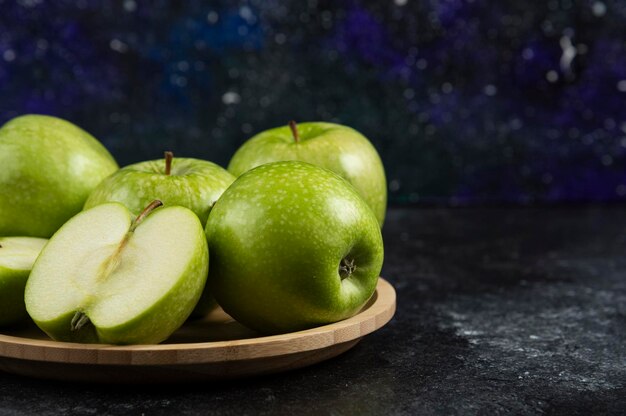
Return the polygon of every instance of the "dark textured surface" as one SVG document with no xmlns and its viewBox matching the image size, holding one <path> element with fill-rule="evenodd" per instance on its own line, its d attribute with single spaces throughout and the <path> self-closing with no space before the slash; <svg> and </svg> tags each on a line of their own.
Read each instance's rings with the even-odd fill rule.
<svg viewBox="0 0 626 416">
<path fill-rule="evenodd" d="M 623 414 L 626 409 L 626 257 L 626 207 L 609 208 L 531 209 L 391 210 L 385 227 L 386 251 L 385 277 L 395 285 L 398 293 L 398 311 L 393 321 L 380 331 L 365 338 L 357 347 L 340 357 L 306 369 L 278 375 L 230 383 L 163 387 L 125 387 L 82 385 L 32 380 L 0 373 L 0 415 L 95 414 L 189 414 L 206 413 L 233 414 L 473 414 Z"/>
<path fill-rule="evenodd" d="M 0 0 L 0 122 L 27 112 L 53 114 L 71 120 L 101 139 L 122 165 L 161 156 L 165 149 L 180 155 L 207 158 L 224 165 L 243 141 L 259 131 L 287 123 L 290 119 L 335 121 L 355 127 L 374 142 L 387 168 L 391 202 L 469 204 L 496 201 L 525 204 L 541 201 L 626 200 L 626 43 L 626 3 L 622 0 L 420 0 L 228 0 L 145 1 L 129 0 Z"/>
</svg>

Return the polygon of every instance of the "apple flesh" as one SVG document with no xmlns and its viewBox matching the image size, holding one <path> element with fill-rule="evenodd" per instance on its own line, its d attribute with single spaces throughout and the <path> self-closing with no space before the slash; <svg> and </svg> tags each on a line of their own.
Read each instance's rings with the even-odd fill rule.
<svg viewBox="0 0 626 416">
<path fill-rule="evenodd" d="M 27 280 L 35 261 L 41 250 L 47 242 L 47 239 L 27 237 L 5 237 L 0 239 L 0 326 L 15 324 L 27 318 L 24 300 L 24 292 Z"/>
<path fill-rule="evenodd" d="M 165 206 L 178 205 L 191 209 L 200 219 L 204 227 L 213 203 L 219 198 L 224 191 L 236 178 L 221 167 L 211 162 L 192 158 L 173 158 L 172 152 L 167 152 L 164 159 L 142 162 L 124 167 L 106 179 L 94 190 L 85 203 L 85 210 L 106 202 L 120 202 L 137 215 L 148 204 L 153 200 L 158 199 L 162 201 Z"/>
<path fill-rule="evenodd" d="M 381 160 L 376 150 L 367 138 L 354 129 L 337 124 L 321 122 L 309 122 L 296 125 L 293 121 L 289 126 L 279 127 L 262 132 L 251 138 L 239 148 L 231 160 L 228 169 L 233 175 L 238 176 L 255 167 L 269 162 L 296 160 L 310 163 L 333 171 L 351 183 L 371 208 L 382 227 L 386 211 L 387 193 L 385 171 Z"/>
<path fill-rule="evenodd" d="M 9 236 L 22 236 L 49 237 L 70 218 L 81 210 L 87 197 L 100 181 L 118 169 L 118 165 L 106 149 L 92 136 L 73 124 L 58 118 L 39 115 L 25 115 L 7 122 L 0 130 L 0 189 L 2 193 L 0 200 L 0 235 Z"/>
<path fill-rule="evenodd" d="M 159 208 L 149 213 L 158 203 L 151 204 L 133 223 L 130 211 L 120 203 L 106 203 L 78 214 L 65 224 L 50 240 L 36 261 L 26 287 L 25 298 L 27 311 L 36 324 L 53 339 L 62 341 L 119 344 L 149 344 L 162 342 L 186 320 L 201 295 L 208 271 L 208 251 L 203 229 L 197 216 L 188 209 L 179 206 Z"/>
<path fill-rule="evenodd" d="M 350 184 L 332 172 L 307 163 L 290 161 L 265 164 L 242 175 L 225 192 L 214 206 L 206 226 L 211 258 L 211 270 L 208 283 L 218 302 L 227 313 L 246 326 L 263 333 L 280 333 L 300 330 L 345 319 L 357 313 L 373 294 L 383 262 L 383 244 L 379 225 L 372 211 Z"/>
</svg>

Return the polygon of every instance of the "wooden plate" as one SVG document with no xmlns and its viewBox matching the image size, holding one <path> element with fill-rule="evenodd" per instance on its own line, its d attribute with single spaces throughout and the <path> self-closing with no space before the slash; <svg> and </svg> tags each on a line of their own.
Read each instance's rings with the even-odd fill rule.
<svg viewBox="0 0 626 416">
<path fill-rule="evenodd" d="M 218 310 L 205 319 L 186 323 L 163 344 L 149 345 L 118 346 L 56 342 L 51 340 L 36 327 L 18 328 L 3 331 L 0 335 L 0 370 L 12 373 L 40 378 L 78 381 L 128 383 L 188 382 L 227 379 L 278 372 L 304 367 L 336 356 L 350 349 L 364 336 L 384 326 L 395 313 L 396 295 L 392 286 L 381 277 L 378 283 L 376 291 L 364 308 L 355 316 L 346 320 L 308 330 L 273 336 L 262 336 L 240 325 L 222 311 Z"/>
</svg>

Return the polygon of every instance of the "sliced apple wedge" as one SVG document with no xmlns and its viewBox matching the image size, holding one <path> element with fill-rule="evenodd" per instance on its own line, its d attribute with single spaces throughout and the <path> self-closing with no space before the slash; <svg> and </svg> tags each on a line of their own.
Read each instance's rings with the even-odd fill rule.
<svg viewBox="0 0 626 416">
<path fill-rule="evenodd" d="M 0 239 L 0 326 L 17 323 L 27 317 L 24 301 L 24 292 L 27 280 L 36 259 L 42 249 L 48 240 L 47 239 L 27 237 L 5 237 Z"/>
<path fill-rule="evenodd" d="M 208 268 L 208 249 L 202 226 L 197 216 L 189 209 L 177 206 L 158 208 L 161 203 L 155 200 L 133 221 L 130 211 L 120 203 L 107 203 L 78 214 L 69 221 L 54 235 L 37 260 L 26 287 L 25 299 L 27 311 L 38 326 L 54 339 L 63 341 L 120 344 L 149 344 L 163 341 L 184 322 L 195 306 L 205 285 Z"/>
</svg>

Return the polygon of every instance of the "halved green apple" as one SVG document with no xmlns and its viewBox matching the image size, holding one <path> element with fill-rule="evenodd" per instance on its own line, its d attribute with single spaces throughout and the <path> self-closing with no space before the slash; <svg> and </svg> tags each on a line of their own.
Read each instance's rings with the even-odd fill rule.
<svg viewBox="0 0 626 416">
<path fill-rule="evenodd" d="M 5 237 L 0 239 L 0 326 L 17 323 L 27 317 L 24 301 L 24 292 L 27 280 L 36 259 L 42 249 L 48 240 L 43 238 L 23 237 Z"/>
<path fill-rule="evenodd" d="M 78 214 L 69 221 L 53 236 L 36 261 L 26 287 L 25 299 L 27 311 L 38 326 L 55 340 L 120 344 L 149 344 L 162 342 L 185 321 L 198 301 L 204 287 L 208 270 L 208 248 L 200 220 L 191 210 L 178 206 L 158 208 L 160 201 L 154 201 L 133 221 L 131 212 L 121 203 L 106 203 Z"/>
</svg>

